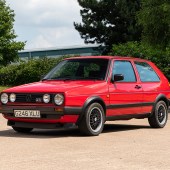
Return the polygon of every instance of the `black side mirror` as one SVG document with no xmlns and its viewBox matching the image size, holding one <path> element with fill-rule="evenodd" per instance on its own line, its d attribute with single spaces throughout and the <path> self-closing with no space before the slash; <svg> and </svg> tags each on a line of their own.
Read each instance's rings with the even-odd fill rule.
<svg viewBox="0 0 170 170">
<path fill-rule="evenodd" d="M 116 75 L 112 75 L 112 77 L 111 82 L 115 82 L 124 80 L 124 75 L 122 74 L 114 74 Z"/>
</svg>

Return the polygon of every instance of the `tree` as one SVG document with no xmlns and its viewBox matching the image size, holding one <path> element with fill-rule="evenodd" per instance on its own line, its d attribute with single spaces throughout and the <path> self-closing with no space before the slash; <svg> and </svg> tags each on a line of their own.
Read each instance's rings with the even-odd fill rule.
<svg viewBox="0 0 170 170">
<path fill-rule="evenodd" d="M 138 21 L 139 23 L 143 28 L 142 38 L 143 42 L 144 42 L 152 46 L 158 47 L 159 48 L 164 49 L 168 46 L 170 46 L 170 0 L 142 0 L 142 6 L 140 11 L 139 12 L 138 17 Z"/>
<path fill-rule="evenodd" d="M 15 22 L 14 17 L 15 15 L 13 9 L 12 11 L 8 5 L 7 7 L 5 0 L 0 0 L 0 66 L 10 64 L 8 63 L 13 62 L 17 60 L 18 58 L 18 51 L 24 48 L 25 43 L 21 42 L 18 42 L 15 40 L 17 36 L 14 31 L 13 26 L 14 20 Z"/>
<path fill-rule="evenodd" d="M 110 55 L 123 56 L 135 57 L 145 59 L 150 60 L 156 64 L 163 72 L 169 80 L 170 82 L 170 47 L 165 49 L 154 48 L 153 46 L 149 46 L 145 43 L 141 42 L 127 42 L 127 43 L 115 45 L 113 45 Z"/>
<path fill-rule="evenodd" d="M 85 41 L 85 43 L 96 43 L 104 45 L 106 45 L 108 50 L 110 50 L 113 44 L 123 43 L 129 41 L 136 41 L 140 40 L 141 36 L 141 30 L 140 26 L 136 24 L 136 12 L 139 11 L 140 7 L 140 0 L 78 0 L 79 5 L 84 9 L 79 10 L 82 17 L 82 22 L 84 23 L 76 23 L 74 22 L 75 29 L 79 32 L 81 36 Z"/>
</svg>

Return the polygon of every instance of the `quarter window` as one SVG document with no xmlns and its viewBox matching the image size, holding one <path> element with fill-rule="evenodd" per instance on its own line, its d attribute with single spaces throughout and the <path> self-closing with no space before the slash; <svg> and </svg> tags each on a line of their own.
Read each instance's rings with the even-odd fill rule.
<svg viewBox="0 0 170 170">
<path fill-rule="evenodd" d="M 112 75 L 118 74 L 122 74 L 124 76 L 124 80 L 120 81 L 121 82 L 136 82 L 136 78 L 131 62 L 127 61 L 123 61 L 125 60 L 121 61 L 114 61 L 114 65 L 112 73 L 114 74 Z"/>
<path fill-rule="evenodd" d="M 148 64 L 144 62 L 135 62 L 135 64 L 137 68 L 138 72 L 140 76 L 141 81 L 144 82 L 159 82 L 160 80 L 158 76 L 151 66 Z"/>
</svg>

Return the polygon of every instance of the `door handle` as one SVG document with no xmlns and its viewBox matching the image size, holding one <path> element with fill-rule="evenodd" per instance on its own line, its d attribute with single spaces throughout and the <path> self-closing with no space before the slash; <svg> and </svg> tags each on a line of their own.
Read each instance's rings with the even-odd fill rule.
<svg viewBox="0 0 170 170">
<path fill-rule="evenodd" d="M 142 86 L 140 85 L 136 85 L 135 88 L 138 89 L 142 88 Z"/>
</svg>

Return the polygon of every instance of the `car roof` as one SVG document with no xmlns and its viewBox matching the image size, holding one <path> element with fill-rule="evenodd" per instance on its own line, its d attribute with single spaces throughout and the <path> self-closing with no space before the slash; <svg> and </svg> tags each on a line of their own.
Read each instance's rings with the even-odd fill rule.
<svg viewBox="0 0 170 170">
<path fill-rule="evenodd" d="M 132 57 L 118 56 L 78 56 L 80 57 L 75 57 L 65 58 L 68 59 L 106 59 L 110 60 L 114 59 L 119 60 L 126 60 L 141 61 L 146 61 L 144 62 L 148 61 L 148 60 L 137 58 Z"/>
</svg>

